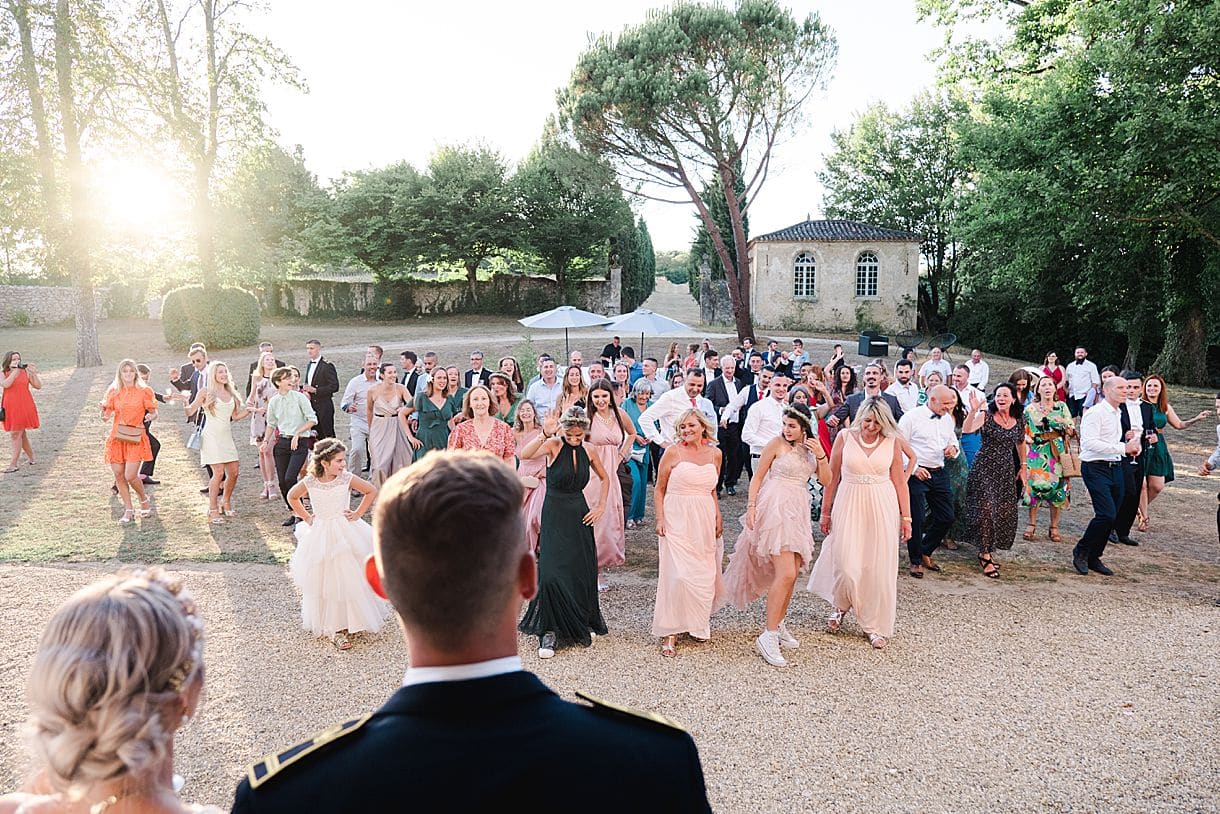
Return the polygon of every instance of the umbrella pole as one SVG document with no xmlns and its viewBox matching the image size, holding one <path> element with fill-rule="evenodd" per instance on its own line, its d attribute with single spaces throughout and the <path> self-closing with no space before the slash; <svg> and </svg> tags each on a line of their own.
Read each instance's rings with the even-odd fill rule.
<svg viewBox="0 0 1220 814">
<path fill-rule="evenodd" d="M 569 337 L 569 329 L 565 327 L 565 356 L 570 358 Z"/>
<path fill-rule="evenodd" d="M 639 358 L 642 359 L 644 352 L 644 331 L 641 332 L 640 349 Z"/>
</svg>

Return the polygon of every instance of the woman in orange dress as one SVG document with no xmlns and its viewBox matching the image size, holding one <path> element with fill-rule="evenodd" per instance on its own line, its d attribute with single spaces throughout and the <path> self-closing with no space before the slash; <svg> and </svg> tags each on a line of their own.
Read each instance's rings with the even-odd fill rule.
<svg viewBox="0 0 1220 814">
<path fill-rule="evenodd" d="M 131 524 L 135 516 L 130 491 L 134 489 L 140 501 L 140 516 L 146 518 L 152 516 L 152 507 L 139 476 L 141 462 L 152 460 L 152 450 L 144 424 L 146 417 L 155 420 L 157 413 L 157 405 L 152 388 L 140 379 L 136 364 L 132 359 L 124 359 L 119 363 L 114 380 L 107 390 L 100 404 L 103 419 L 111 420 L 112 424 L 104 449 L 104 460 L 112 469 L 119 494 L 125 508 L 120 524 Z M 137 440 L 124 440 L 120 435 L 120 426 L 123 435 Z"/>
<path fill-rule="evenodd" d="M 27 431 L 39 428 L 39 417 L 30 389 L 42 389 L 36 366 L 22 364 L 20 354 L 16 351 L 9 351 L 4 355 L 0 370 L 0 404 L 3 408 L 5 416 L 0 426 L 11 434 L 12 456 L 6 474 L 17 471 L 21 453 L 25 451 L 28 465 L 36 464 Z"/>
</svg>

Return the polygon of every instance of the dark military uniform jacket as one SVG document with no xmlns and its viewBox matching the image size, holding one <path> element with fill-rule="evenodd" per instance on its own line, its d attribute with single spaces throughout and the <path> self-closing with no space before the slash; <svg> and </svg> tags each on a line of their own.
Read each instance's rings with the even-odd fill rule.
<svg viewBox="0 0 1220 814">
<path fill-rule="evenodd" d="M 482 812 L 505 811 L 554 812 L 710 812 L 698 753 L 691 737 L 677 725 L 658 715 L 627 710 L 590 699 L 591 707 L 564 701 L 531 673 L 519 671 L 478 679 L 420 684 L 402 688 L 376 713 L 335 727 L 298 746 L 270 755 L 252 766 L 238 787 L 232 813 L 413 812 Z"/>
</svg>

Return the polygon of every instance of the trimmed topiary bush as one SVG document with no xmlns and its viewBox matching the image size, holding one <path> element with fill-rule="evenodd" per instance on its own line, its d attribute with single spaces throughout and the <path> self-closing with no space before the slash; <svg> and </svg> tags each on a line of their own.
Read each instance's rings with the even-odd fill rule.
<svg viewBox="0 0 1220 814">
<path fill-rule="evenodd" d="M 252 293 L 236 288 L 222 288 L 206 291 L 198 284 L 174 289 L 165 295 L 161 314 L 164 336 L 168 345 L 175 350 L 185 350 L 191 343 L 199 342 L 211 349 L 229 348 L 254 345 L 258 340 L 261 322 L 259 301 Z"/>
</svg>

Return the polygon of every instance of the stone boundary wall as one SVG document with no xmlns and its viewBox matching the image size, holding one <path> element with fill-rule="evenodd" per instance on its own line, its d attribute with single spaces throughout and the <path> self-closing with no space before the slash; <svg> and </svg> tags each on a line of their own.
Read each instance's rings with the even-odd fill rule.
<svg viewBox="0 0 1220 814">
<path fill-rule="evenodd" d="M 74 319 L 77 301 L 77 292 L 75 288 L 58 286 L 26 286 L 0 285 L 0 326 L 9 327 L 24 325 L 56 323 Z M 95 313 L 98 318 L 105 318 L 107 314 L 107 290 L 99 288 L 94 291 Z"/>
<path fill-rule="evenodd" d="M 565 304 L 608 315 L 618 314 L 621 301 L 621 268 L 612 268 L 606 280 L 583 280 L 572 283 L 566 303 L 561 302 L 556 282 L 546 277 L 500 274 L 478 284 L 476 299 L 466 281 L 433 282 L 409 279 L 381 283 L 316 280 L 296 280 L 268 286 L 256 292 L 266 313 L 284 316 L 339 318 L 360 315 L 383 319 L 403 319 L 420 316 L 467 313 L 499 314 L 523 316 Z"/>
</svg>

